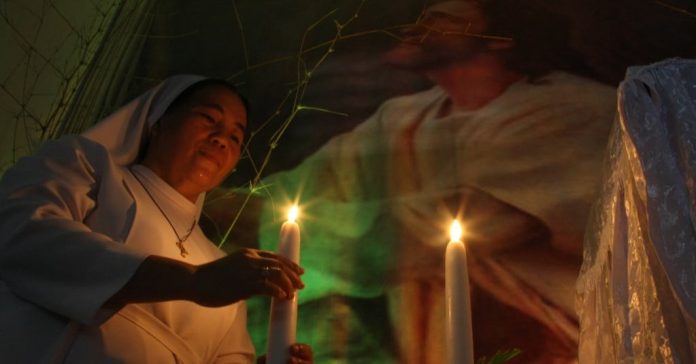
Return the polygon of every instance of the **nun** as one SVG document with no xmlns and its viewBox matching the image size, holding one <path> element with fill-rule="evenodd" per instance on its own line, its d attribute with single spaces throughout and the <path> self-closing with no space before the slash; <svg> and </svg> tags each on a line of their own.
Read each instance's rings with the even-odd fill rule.
<svg viewBox="0 0 696 364">
<path fill-rule="evenodd" d="M 48 142 L 34 155 L 19 160 L 0 180 L 0 354 L 5 363 L 252 363 L 256 355 L 246 328 L 246 299 L 259 294 L 281 299 L 292 298 L 297 289 L 303 288 L 301 267 L 273 253 L 248 248 L 226 255 L 206 238 L 198 224 L 205 193 L 222 182 L 239 160 L 247 122 L 246 100 L 228 82 L 183 74 L 171 78 L 127 104 L 80 135 L 72 135 Z M 312 363 L 312 352 L 308 345 L 296 344 L 288 348 L 292 363 Z"/>
</svg>

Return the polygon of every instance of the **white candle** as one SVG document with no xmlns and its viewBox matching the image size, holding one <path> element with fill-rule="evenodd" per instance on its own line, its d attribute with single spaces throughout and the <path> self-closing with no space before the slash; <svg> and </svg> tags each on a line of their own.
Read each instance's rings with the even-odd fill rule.
<svg viewBox="0 0 696 364">
<path fill-rule="evenodd" d="M 269 334 L 267 350 L 267 364 L 286 364 L 289 358 L 289 346 L 295 343 L 296 339 L 297 305 L 297 293 L 289 300 L 284 300 L 272 299 L 270 320 L 269 325 Z M 297 206 L 293 206 L 288 215 L 288 220 L 282 225 L 280 235 L 278 254 L 283 256 L 299 264 L 300 248 L 300 232 L 298 224 L 295 221 L 299 212 Z"/>
<path fill-rule="evenodd" d="M 446 314 L 447 318 L 446 329 L 448 364 L 473 364 L 474 360 L 469 289 L 469 282 L 467 264 L 467 254 L 465 244 L 461 241 L 462 227 L 455 219 L 450 230 L 451 239 L 446 248 L 445 266 L 446 274 Z"/>
</svg>

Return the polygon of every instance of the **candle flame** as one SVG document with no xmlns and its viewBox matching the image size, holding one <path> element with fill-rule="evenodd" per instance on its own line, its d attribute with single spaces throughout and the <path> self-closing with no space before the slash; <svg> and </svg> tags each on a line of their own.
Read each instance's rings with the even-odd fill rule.
<svg viewBox="0 0 696 364">
<path fill-rule="evenodd" d="M 453 241 L 459 241 L 461 238 L 463 230 L 461 225 L 458 220 L 454 220 L 451 226 L 450 231 L 450 240 Z"/>
<path fill-rule="evenodd" d="M 295 222 L 297 218 L 299 213 L 299 209 L 297 205 L 293 205 L 290 209 L 288 215 L 288 221 L 293 222 Z"/>
</svg>

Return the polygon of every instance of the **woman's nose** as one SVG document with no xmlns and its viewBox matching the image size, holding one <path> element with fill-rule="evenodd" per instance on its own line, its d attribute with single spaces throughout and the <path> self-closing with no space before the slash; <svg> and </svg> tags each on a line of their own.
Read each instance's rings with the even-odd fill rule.
<svg viewBox="0 0 696 364">
<path fill-rule="evenodd" d="M 218 134 L 213 134 L 211 140 L 212 143 L 222 149 L 228 148 L 229 147 L 228 143 L 225 138 Z"/>
</svg>

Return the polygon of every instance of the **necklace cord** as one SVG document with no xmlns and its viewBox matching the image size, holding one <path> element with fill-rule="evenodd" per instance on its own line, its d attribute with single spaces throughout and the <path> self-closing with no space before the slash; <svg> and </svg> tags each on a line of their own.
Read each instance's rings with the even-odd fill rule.
<svg viewBox="0 0 696 364">
<path fill-rule="evenodd" d="M 182 257 L 186 257 L 188 254 L 188 252 L 182 244 L 189 238 L 193 231 L 198 220 L 194 218 L 191 226 L 188 230 L 185 236 L 182 238 L 178 233 L 172 222 L 149 190 L 131 167 L 128 167 L 130 172 L 142 187 L 146 193 L 155 205 L 167 222 L 171 228 L 178 240 L 176 244 L 180 251 Z"/>
</svg>

